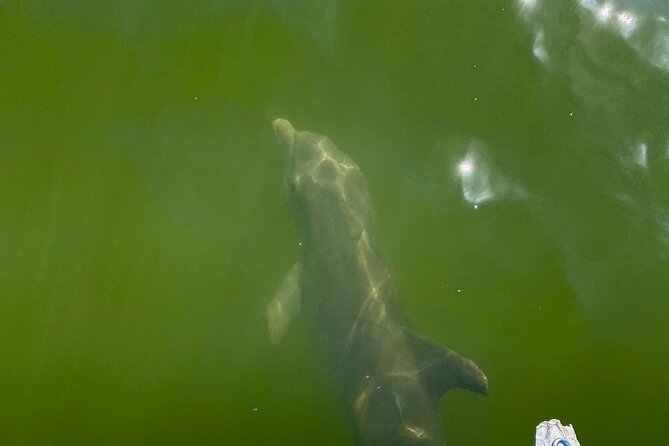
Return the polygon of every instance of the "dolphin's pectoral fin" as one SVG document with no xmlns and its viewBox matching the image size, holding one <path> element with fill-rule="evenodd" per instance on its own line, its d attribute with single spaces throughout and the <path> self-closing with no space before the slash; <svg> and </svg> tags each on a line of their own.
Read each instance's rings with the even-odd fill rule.
<svg viewBox="0 0 669 446">
<path fill-rule="evenodd" d="M 271 302 L 267 305 L 266 310 L 269 337 L 272 344 L 278 344 L 288 329 L 294 316 L 299 313 L 300 307 L 301 293 L 299 283 L 299 278 L 301 271 L 300 263 L 296 263 L 286 276 L 278 289 Z"/>
<path fill-rule="evenodd" d="M 439 345 L 415 334 L 407 330 L 407 341 L 412 351 L 424 385 L 426 389 L 434 399 L 436 403 L 449 389 L 456 388 L 467 390 L 485 395 L 488 393 L 488 384 L 486 376 L 474 362 L 445 347 Z"/>
</svg>

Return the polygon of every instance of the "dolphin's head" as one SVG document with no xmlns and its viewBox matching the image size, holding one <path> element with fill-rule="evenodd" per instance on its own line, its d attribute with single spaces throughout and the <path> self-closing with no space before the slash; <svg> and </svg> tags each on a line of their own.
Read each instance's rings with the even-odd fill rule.
<svg viewBox="0 0 669 446">
<path fill-rule="evenodd" d="M 284 119 L 276 119 L 273 123 L 275 133 L 283 152 L 284 164 L 284 182 L 302 242 L 317 238 L 323 241 L 342 242 L 346 236 L 357 238 L 365 228 L 370 210 L 367 190 L 364 179 L 357 165 L 334 145 L 327 137 L 307 132 L 295 130 L 291 123 Z"/>
</svg>

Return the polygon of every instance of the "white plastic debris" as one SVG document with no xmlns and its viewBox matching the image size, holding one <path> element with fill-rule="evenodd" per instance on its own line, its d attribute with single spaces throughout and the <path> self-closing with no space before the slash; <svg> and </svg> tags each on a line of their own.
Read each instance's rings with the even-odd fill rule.
<svg viewBox="0 0 669 446">
<path fill-rule="evenodd" d="M 560 421 L 556 419 L 553 419 L 548 421 L 544 421 L 536 426 L 535 446 L 580 446 L 572 425 L 563 426 Z"/>
</svg>

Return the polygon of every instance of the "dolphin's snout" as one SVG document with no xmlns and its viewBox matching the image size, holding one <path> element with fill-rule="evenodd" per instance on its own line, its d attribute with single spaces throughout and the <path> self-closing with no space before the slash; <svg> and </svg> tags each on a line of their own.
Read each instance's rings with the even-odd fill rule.
<svg viewBox="0 0 669 446">
<path fill-rule="evenodd" d="M 282 147 L 286 152 L 291 152 L 292 150 L 295 139 L 296 131 L 292 125 L 288 120 L 280 118 L 276 118 L 272 123 L 277 139 Z"/>
</svg>

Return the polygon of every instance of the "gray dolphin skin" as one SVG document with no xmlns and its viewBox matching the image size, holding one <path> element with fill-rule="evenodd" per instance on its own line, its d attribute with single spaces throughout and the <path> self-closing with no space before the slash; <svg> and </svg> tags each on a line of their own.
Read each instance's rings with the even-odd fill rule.
<svg viewBox="0 0 669 446">
<path fill-rule="evenodd" d="M 438 410 L 438 401 L 451 388 L 465 389 L 485 395 L 488 391 L 487 378 L 474 362 L 411 332 L 397 302 L 397 294 L 390 271 L 379 256 L 370 202 L 365 180 L 358 166 L 326 137 L 297 130 L 286 119 L 275 119 L 273 125 L 285 162 L 285 184 L 299 237 L 300 260 L 289 272 L 267 309 L 269 336 L 272 343 L 278 343 L 296 314 L 301 311 L 316 347 L 323 354 L 337 390 L 355 444 L 371 446 L 444 445 L 443 422 Z"/>
</svg>

